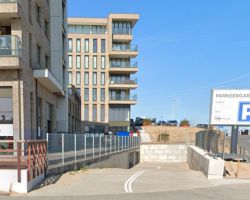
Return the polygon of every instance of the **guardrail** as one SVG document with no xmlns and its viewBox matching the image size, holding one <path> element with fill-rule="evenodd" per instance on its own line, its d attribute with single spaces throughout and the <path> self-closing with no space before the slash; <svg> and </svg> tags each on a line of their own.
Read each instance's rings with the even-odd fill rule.
<svg viewBox="0 0 250 200">
<path fill-rule="evenodd" d="M 121 95 L 117 96 L 119 95 L 115 96 L 112 96 L 111 94 L 110 98 L 111 102 L 112 100 L 117 101 L 137 101 L 137 95 L 127 95 L 123 96 Z"/>
<path fill-rule="evenodd" d="M 125 151 L 131 150 L 137 148 L 139 148 L 140 144 L 140 137 L 135 137 L 127 136 L 129 137 L 121 136 L 107 136 L 96 134 L 47 134 L 48 148 L 48 170 L 63 167 L 82 162 L 114 154 Z"/>
<path fill-rule="evenodd" d="M 21 182 L 21 170 L 24 169 L 28 169 L 28 181 L 30 181 L 35 178 L 41 174 L 45 173 L 47 168 L 47 161 L 46 157 L 47 153 L 47 141 L 45 140 L 16 140 L 18 141 L 12 140 L 0 140 L 0 167 L 4 169 L 17 169 L 18 173 L 18 182 Z"/>
<path fill-rule="evenodd" d="M 0 56 L 21 56 L 21 41 L 18 36 L 12 35 L 0 35 Z"/>
</svg>

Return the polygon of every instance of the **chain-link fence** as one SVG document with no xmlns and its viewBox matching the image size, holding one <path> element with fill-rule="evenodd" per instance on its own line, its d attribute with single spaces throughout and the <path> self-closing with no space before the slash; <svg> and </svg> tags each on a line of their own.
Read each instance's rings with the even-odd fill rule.
<svg viewBox="0 0 250 200">
<path fill-rule="evenodd" d="M 62 167 L 89 160 L 101 157 L 128 150 L 140 147 L 140 137 L 112 136 L 106 136 L 98 134 L 47 134 L 48 146 L 48 165 L 49 169 L 52 169 Z"/>
</svg>

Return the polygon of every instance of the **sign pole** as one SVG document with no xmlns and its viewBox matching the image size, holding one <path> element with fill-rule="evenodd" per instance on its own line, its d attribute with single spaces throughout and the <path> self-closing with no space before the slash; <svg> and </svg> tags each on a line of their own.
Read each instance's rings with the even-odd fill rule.
<svg viewBox="0 0 250 200">
<path fill-rule="evenodd" d="M 233 154 L 237 154 L 237 150 L 238 138 L 238 126 L 234 125 L 233 127 L 232 125 L 231 141 L 231 146 L 230 153 Z"/>
</svg>

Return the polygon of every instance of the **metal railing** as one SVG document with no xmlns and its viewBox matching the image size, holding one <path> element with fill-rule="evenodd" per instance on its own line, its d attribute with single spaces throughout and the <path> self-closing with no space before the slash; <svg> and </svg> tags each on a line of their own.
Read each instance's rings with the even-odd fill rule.
<svg viewBox="0 0 250 200">
<path fill-rule="evenodd" d="M 140 137 L 132 137 L 106 136 L 98 134 L 47 134 L 48 148 L 48 170 L 62 167 L 90 160 L 117 153 L 134 149 L 139 148 L 140 144 Z"/>
<path fill-rule="evenodd" d="M 132 33 L 132 29 L 118 28 L 113 28 L 112 32 L 113 34 L 124 35 L 131 35 Z"/>
<path fill-rule="evenodd" d="M 21 41 L 18 36 L 10 35 L 0 35 L 0 56 L 21 56 Z"/>
<path fill-rule="evenodd" d="M 0 3 L 19 3 L 20 0 L 0 0 Z"/>
<path fill-rule="evenodd" d="M 124 95 L 126 96 L 121 95 L 117 95 L 113 96 L 111 94 L 110 99 L 112 101 L 137 101 L 137 95 Z"/>
<path fill-rule="evenodd" d="M 131 62 L 112 62 L 111 60 L 110 67 L 113 68 L 136 68 L 139 66 L 137 64 L 139 63 L 136 62 L 132 64 Z"/>
<path fill-rule="evenodd" d="M 137 45 L 133 46 L 127 45 L 113 45 L 112 48 L 113 51 L 122 51 L 133 52 L 137 52 L 138 50 L 138 46 Z"/>
<path fill-rule="evenodd" d="M 111 84 L 137 84 L 137 78 L 133 79 L 129 79 L 121 80 L 112 80 L 111 78 L 110 83 Z"/>
</svg>

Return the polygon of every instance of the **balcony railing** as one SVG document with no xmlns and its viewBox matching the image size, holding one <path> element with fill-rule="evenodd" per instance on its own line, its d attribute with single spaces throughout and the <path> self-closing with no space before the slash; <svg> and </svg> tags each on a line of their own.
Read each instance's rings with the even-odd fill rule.
<svg viewBox="0 0 250 200">
<path fill-rule="evenodd" d="M 111 78 L 110 83 L 111 84 L 137 84 L 137 78 L 133 79 L 129 79 L 121 80 L 112 80 Z"/>
<path fill-rule="evenodd" d="M 126 35 L 131 35 L 132 34 L 132 30 L 130 29 L 124 29 L 120 28 L 122 29 L 117 28 L 119 29 L 114 29 L 112 30 L 113 34 Z"/>
<path fill-rule="evenodd" d="M 0 0 L 0 3 L 19 3 L 20 0 Z"/>
<path fill-rule="evenodd" d="M 18 36 L 8 35 L 0 35 L 0 56 L 21 56 L 21 42 Z"/>
<path fill-rule="evenodd" d="M 137 66 L 137 62 L 133 63 L 129 62 L 112 62 L 111 60 L 110 67 L 113 68 L 137 68 L 138 64 Z"/>
<path fill-rule="evenodd" d="M 137 45 L 133 46 L 127 45 L 113 45 L 112 50 L 115 51 L 124 51 L 133 52 L 137 52 L 138 50 L 138 46 Z"/>
<path fill-rule="evenodd" d="M 111 94 L 110 99 L 110 100 L 115 101 L 137 101 L 137 95 L 116 95 L 112 96 Z"/>
</svg>

